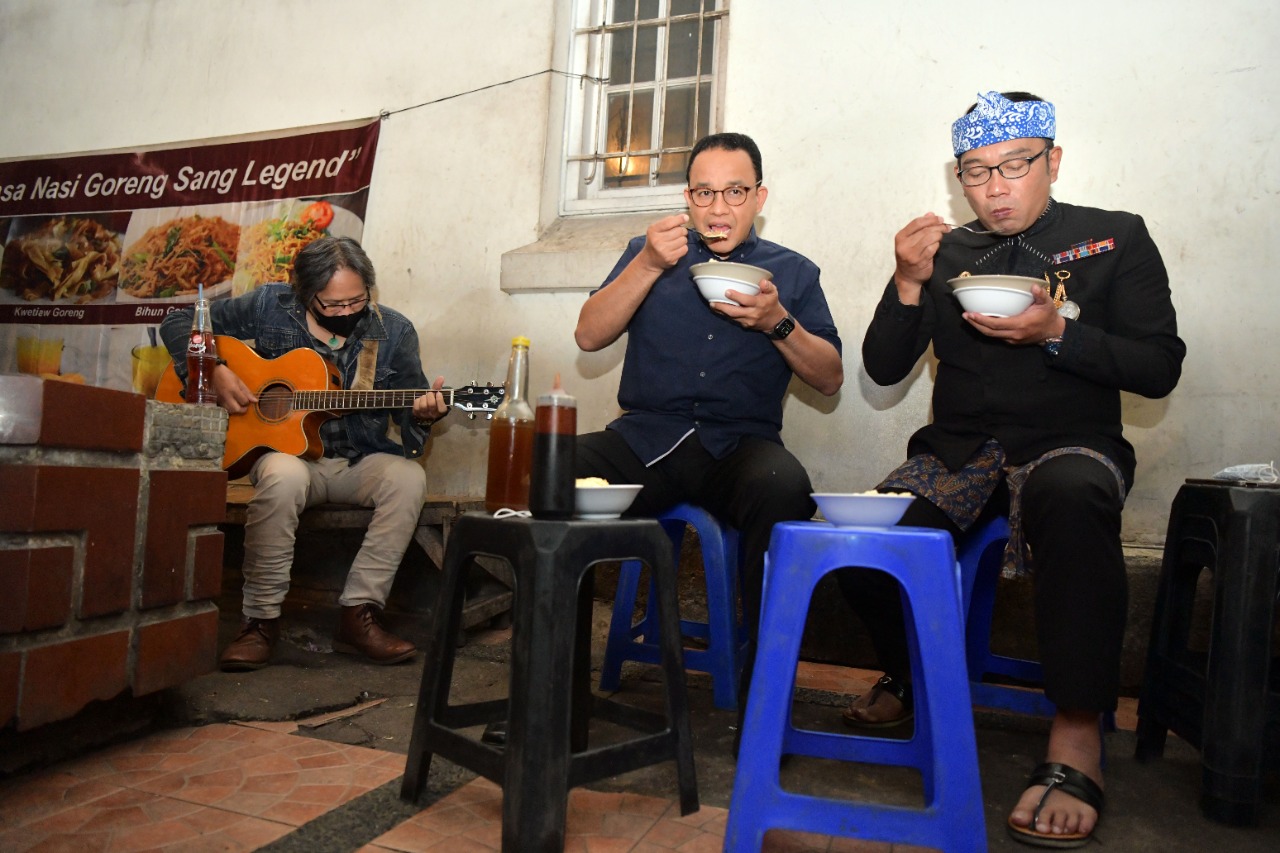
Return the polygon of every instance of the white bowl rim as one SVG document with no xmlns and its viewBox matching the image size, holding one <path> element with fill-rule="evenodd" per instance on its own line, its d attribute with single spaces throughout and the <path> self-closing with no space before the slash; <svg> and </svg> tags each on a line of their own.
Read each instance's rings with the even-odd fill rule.
<svg viewBox="0 0 1280 853">
<path fill-rule="evenodd" d="M 1044 280 L 1026 276 L 996 274 L 988 275 L 980 275 L 962 276 L 949 279 L 946 283 L 954 289 L 960 289 L 972 287 L 1001 287 L 1005 289 L 1015 289 L 1029 292 L 1032 283 L 1047 288 L 1047 284 Z"/>
<path fill-rule="evenodd" d="M 810 495 L 815 499 L 832 497 L 837 498 L 858 497 L 871 499 L 914 500 L 915 494 L 890 494 L 875 492 L 814 492 Z"/>
<path fill-rule="evenodd" d="M 762 279 L 772 280 L 773 274 L 769 270 L 749 264 L 729 261 L 708 261 L 691 265 L 690 272 L 695 280 L 702 277 L 738 280 L 756 285 Z"/>
</svg>

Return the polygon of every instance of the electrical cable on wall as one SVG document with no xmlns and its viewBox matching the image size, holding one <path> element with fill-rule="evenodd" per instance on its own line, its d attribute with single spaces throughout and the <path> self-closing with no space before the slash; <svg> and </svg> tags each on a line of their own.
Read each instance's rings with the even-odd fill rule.
<svg viewBox="0 0 1280 853">
<path fill-rule="evenodd" d="M 439 103 L 467 95 L 503 86 L 548 74 L 554 74 L 573 79 L 583 80 L 599 84 L 604 84 L 608 82 L 607 78 L 601 78 L 588 75 L 566 72 L 555 69 L 548 69 L 524 75 L 504 81 L 449 95 L 414 105 L 394 110 L 382 110 L 379 114 L 380 119 L 385 121 L 392 115 Z"/>
</svg>

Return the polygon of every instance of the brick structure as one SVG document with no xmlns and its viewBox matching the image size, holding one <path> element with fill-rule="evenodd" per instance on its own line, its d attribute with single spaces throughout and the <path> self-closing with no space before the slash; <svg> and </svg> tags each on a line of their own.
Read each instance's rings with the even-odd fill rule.
<svg viewBox="0 0 1280 853">
<path fill-rule="evenodd" d="M 20 732 L 73 717 L 93 701 L 150 694 L 212 670 L 216 661 L 218 614 L 214 599 L 219 590 L 223 539 L 216 526 L 225 515 L 226 477 L 221 469 L 226 413 L 220 408 L 155 403 L 135 394 L 25 376 L 0 376 L 0 617 L 0 731 L 11 726 Z"/>
</svg>

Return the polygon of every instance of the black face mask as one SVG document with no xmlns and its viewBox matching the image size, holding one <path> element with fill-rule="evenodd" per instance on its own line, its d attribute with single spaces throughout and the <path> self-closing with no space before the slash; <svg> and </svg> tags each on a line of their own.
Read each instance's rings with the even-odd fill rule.
<svg viewBox="0 0 1280 853">
<path fill-rule="evenodd" d="M 367 305 L 359 311 L 343 315 L 331 316 L 313 311 L 312 316 L 321 327 L 337 336 L 344 337 L 349 337 L 359 323 L 369 311 Z"/>
</svg>

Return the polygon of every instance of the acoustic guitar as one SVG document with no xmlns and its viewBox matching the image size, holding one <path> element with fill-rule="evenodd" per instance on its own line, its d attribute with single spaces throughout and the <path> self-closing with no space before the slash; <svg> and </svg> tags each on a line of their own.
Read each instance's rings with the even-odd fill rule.
<svg viewBox="0 0 1280 853">
<path fill-rule="evenodd" d="M 273 359 L 264 359 L 238 338 L 219 335 L 217 339 L 218 354 L 259 399 L 244 414 L 229 414 L 223 466 L 232 480 L 245 475 L 264 452 L 276 451 L 314 460 L 324 454 L 319 432 L 322 423 L 345 412 L 364 409 L 410 408 L 415 398 L 433 389 L 344 390 L 338 369 L 313 350 L 300 348 Z M 505 395 L 504 387 L 468 386 L 439 389 L 448 405 L 472 415 L 494 412 Z M 171 362 L 158 383 L 155 399 L 162 402 L 184 403 L 184 389 Z"/>
</svg>

